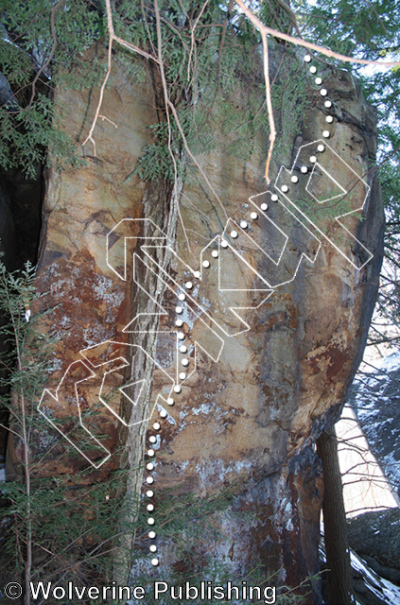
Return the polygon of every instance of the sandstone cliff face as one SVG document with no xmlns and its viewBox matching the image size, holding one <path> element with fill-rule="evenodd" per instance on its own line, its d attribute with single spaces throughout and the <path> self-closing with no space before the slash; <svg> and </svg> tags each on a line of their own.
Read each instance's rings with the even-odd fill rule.
<svg viewBox="0 0 400 605">
<path fill-rule="evenodd" d="M 144 184 L 132 173 L 152 135 L 147 126 L 157 121 L 151 79 L 142 86 L 126 80 L 123 68 L 115 61 L 102 112 L 110 121 L 99 121 L 95 131 L 97 157 L 88 156 L 85 168 L 50 173 L 44 207 L 38 278 L 39 288 L 50 293 L 34 311 L 55 308 L 42 323 L 60 339 L 40 409 L 50 421 L 69 416 L 68 437 L 84 454 L 74 457 L 66 454 L 66 442 L 58 433 L 53 458 L 42 467 L 42 473 L 69 473 L 93 464 L 92 482 L 107 476 L 121 465 L 137 469 L 150 446 L 157 454 L 145 476 L 154 479 L 152 499 L 147 497 L 143 470 L 132 470 L 127 486 L 127 502 L 141 489 L 146 503 L 154 500 L 159 567 L 151 568 L 148 537 L 136 541 L 132 581 L 146 571 L 161 579 L 211 573 L 239 582 L 255 570 L 263 580 L 279 570 L 270 583 L 295 586 L 318 571 L 319 518 L 322 495 L 321 467 L 314 451 L 315 438 L 336 419 L 359 361 L 376 292 L 382 249 L 383 214 L 375 172 L 371 171 L 376 146 L 374 113 L 367 107 L 356 84 L 346 72 L 323 71 L 326 96 L 309 86 L 310 109 L 303 125 L 288 128 L 291 104 L 277 116 L 281 138 L 290 144 L 276 149 L 269 189 L 263 178 L 267 141 L 256 135 L 253 153 L 246 162 L 225 154 L 223 137 L 219 148 L 197 158 L 209 182 L 193 167 L 174 191 L 168 183 Z M 99 92 L 58 91 L 66 130 L 82 141 L 93 116 Z M 97 411 L 83 422 L 100 443 L 79 429 L 78 394 L 81 412 Z M 126 576 L 127 560 L 116 563 L 117 577 Z M 315 582 L 308 602 L 319 602 L 318 586 Z M 334 218 L 343 214 L 347 232 Z M 78 444 L 89 439 L 89 451 Z M 124 383 L 126 392 L 114 391 Z"/>
</svg>

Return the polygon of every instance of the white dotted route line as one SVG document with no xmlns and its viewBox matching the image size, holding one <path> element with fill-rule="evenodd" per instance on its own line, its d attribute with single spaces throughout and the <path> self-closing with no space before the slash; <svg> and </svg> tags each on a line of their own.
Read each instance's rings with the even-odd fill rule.
<svg viewBox="0 0 400 605">
<path fill-rule="evenodd" d="M 179 301 L 175 309 L 177 316 L 175 323 L 176 328 L 181 328 L 184 322 L 179 316 L 183 313 L 184 309 L 182 305 L 186 299 L 186 295 L 182 292 L 177 294 Z M 148 501 L 146 508 L 149 513 L 153 513 L 155 507 L 152 501 L 155 492 L 151 489 L 147 489 L 146 494 Z M 153 556 L 157 551 L 157 547 L 154 541 L 157 536 L 156 532 L 152 529 L 148 533 L 148 537 L 152 542 L 148 549 Z M 250 226 L 248 220 L 243 219 L 239 221 L 240 227 L 244 230 Z M 254 211 L 249 214 L 250 221 L 255 221 L 259 219 L 259 215 Z M 155 468 L 153 462 L 146 463 L 146 469 L 150 474 Z M 188 354 L 188 347 L 183 343 L 178 350 L 183 354 Z M 148 486 L 153 485 L 154 479 L 149 473 L 145 481 Z M 210 260 L 207 259 L 202 261 L 202 266 L 206 269 L 211 268 Z M 158 566 L 160 561 L 157 555 L 151 559 L 152 566 Z M 321 143 L 317 145 L 316 151 L 322 154 L 325 150 L 325 146 Z M 160 422 L 155 422 L 151 428 L 155 431 L 160 431 L 161 427 Z M 323 83 L 322 77 L 317 76 L 314 81 L 317 86 L 321 86 Z M 230 238 L 237 239 L 240 234 L 233 229 L 230 233 Z M 150 516 L 147 520 L 148 526 L 152 526 L 156 523 L 154 517 Z M 332 124 L 334 120 L 333 115 L 327 115 L 325 119 L 328 124 Z M 186 357 L 181 360 L 181 365 L 185 368 L 189 365 L 189 361 Z M 150 447 L 147 451 L 147 457 L 152 458 L 155 454 L 154 450 Z M 317 74 L 317 66 L 311 65 L 309 70 L 312 75 Z M 193 289 L 193 283 L 189 281 L 185 283 L 185 287 L 188 291 Z M 329 99 L 325 99 L 324 106 L 328 109 L 332 107 L 332 103 Z M 216 249 L 211 252 L 212 259 L 217 259 L 219 255 L 218 250 Z M 159 413 L 162 419 L 167 418 L 167 413 L 165 409 L 161 409 Z M 325 97 L 329 94 L 325 88 L 321 88 L 319 92 L 321 96 Z M 330 138 L 331 134 L 328 130 L 323 130 L 322 135 L 326 139 Z M 310 169 L 306 166 L 301 166 L 300 171 L 303 174 L 307 174 Z M 153 434 L 148 438 L 151 445 L 155 444 L 157 439 Z M 294 184 L 298 183 L 299 179 L 296 175 L 292 175 L 290 181 Z M 304 58 L 305 63 L 310 63 L 313 59 L 308 53 Z M 272 202 L 279 202 L 279 197 L 275 194 L 270 195 Z M 178 339 L 182 342 L 186 337 L 183 332 L 178 332 Z M 179 384 L 174 387 L 175 393 L 179 394 L 183 390 Z M 315 164 L 318 158 L 313 154 L 309 159 L 311 164 Z M 228 243 L 225 239 L 221 239 L 221 245 L 224 249 L 228 247 Z M 260 207 L 263 211 L 268 211 L 268 204 L 262 203 Z M 178 375 L 181 380 L 185 380 L 186 376 L 186 372 L 182 372 Z M 282 192 L 287 193 L 290 188 L 286 185 L 282 185 Z M 199 271 L 194 271 L 195 278 L 200 278 L 201 275 Z M 174 402 L 173 398 L 168 398 L 167 403 L 172 406 Z"/>
</svg>

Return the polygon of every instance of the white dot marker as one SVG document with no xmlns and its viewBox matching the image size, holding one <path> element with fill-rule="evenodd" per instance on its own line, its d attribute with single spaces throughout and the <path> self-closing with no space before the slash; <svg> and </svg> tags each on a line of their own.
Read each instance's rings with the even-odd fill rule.
<svg viewBox="0 0 400 605">
<path fill-rule="evenodd" d="M 317 77 L 316 79 L 315 77 L 315 81 L 316 85 L 321 85 L 322 83 L 322 79 L 321 77 Z"/>
<path fill-rule="evenodd" d="M 235 239 L 238 237 L 238 233 L 234 230 L 232 232 L 231 230 L 230 236 Z"/>
<path fill-rule="evenodd" d="M 311 66 L 309 71 L 313 74 L 315 74 L 317 71 L 317 67 L 315 66 Z"/>
<path fill-rule="evenodd" d="M 277 202 L 278 200 L 278 195 L 274 194 L 271 195 L 271 199 L 273 202 Z"/>
<path fill-rule="evenodd" d="M 149 517 L 147 521 L 148 525 L 154 525 L 155 521 L 154 518 L 150 517 Z"/>
<path fill-rule="evenodd" d="M 193 287 L 193 283 L 189 281 L 187 283 L 186 281 L 185 287 L 188 289 L 192 289 Z"/>
<path fill-rule="evenodd" d="M 286 185 L 284 185 L 281 187 L 282 191 L 282 192 L 287 193 L 289 191 L 289 187 Z"/>
<path fill-rule="evenodd" d="M 308 167 L 306 166 L 302 166 L 300 169 L 301 173 L 306 174 L 308 171 Z"/>
<path fill-rule="evenodd" d="M 201 273 L 198 271 L 194 271 L 194 275 L 196 278 L 200 278 L 201 277 Z"/>
<path fill-rule="evenodd" d="M 291 182 L 296 183 L 297 183 L 299 179 L 298 178 L 296 175 L 293 175 L 291 178 Z"/>
<path fill-rule="evenodd" d="M 170 397 L 167 400 L 167 404 L 171 406 L 174 405 L 174 399 Z"/>
<path fill-rule="evenodd" d="M 153 558 L 151 561 L 151 564 L 154 566 L 158 566 L 159 562 L 157 558 Z"/>
<path fill-rule="evenodd" d="M 217 250 L 213 250 L 212 253 L 211 253 L 214 258 L 218 258 L 218 252 Z"/>
<path fill-rule="evenodd" d="M 148 533 L 148 537 L 151 539 L 155 539 L 156 537 L 156 532 L 152 530 L 153 531 L 149 531 Z"/>
<path fill-rule="evenodd" d="M 206 260 L 202 262 L 203 266 L 203 267 L 208 268 L 210 267 L 210 262 L 207 260 Z"/>
<path fill-rule="evenodd" d="M 242 220 L 240 223 L 240 227 L 243 229 L 247 229 L 248 225 L 247 221 Z"/>
<path fill-rule="evenodd" d="M 147 511 L 152 512 L 154 509 L 154 505 L 152 504 L 148 504 L 146 507 Z"/>
<path fill-rule="evenodd" d="M 186 373 L 182 372 L 179 375 L 180 380 L 185 380 L 186 378 Z"/>
<path fill-rule="evenodd" d="M 310 162 L 312 163 L 316 163 L 317 161 L 316 155 L 315 157 L 314 155 L 310 157 Z"/>
<path fill-rule="evenodd" d="M 157 546 L 155 545 L 151 545 L 149 548 L 150 552 L 157 552 Z"/>
<path fill-rule="evenodd" d="M 327 123 L 332 123 L 334 119 L 333 116 L 329 115 L 327 117 L 326 115 L 326 119 L 325 117 Z"/>
<path fill-rule="evenodd" d="M 148 498 L 152 498 L 154 496 L 154 492 L 152 490 L 148 490 L 146 491 L 146 495 Z"/>
<path fill-rule="evenodd" d="M 187 360 L 186 358 L 181 361 L 181 362 L 184 367 L 187 367 L 189 364 L 188 358 Z"/>
<path fill-rule="evenodd" d="M 181 314 L 183 312 L 183 308 L 179 306 L 177 306 L 175 310 L 177 314 Z"/>
<path fill-rule="evenodd" d="M 319 144 L 317 147 L 317 151 L 321 153 L 324 152 L 325 148 L 326 147 L 322 144 Z"/>
<path fill-rule="evenodd" d="M 152 471 L 154 468 L 153 462 L 152 464 L 151 462 L 146 465 L 147 470 Z"/>
<path fill-rule="evenodd" d="M 182 327 L 183 325 L 183 320 L 179 319 L 178 318 L 175 322 L 176 327 Z"/>
<path fill-rule="evenodd" d="M 221 241 L 221 245 L 223 248 L 227 248 L 228 246 L 228 242 L 226 240 L 222 239 Z"/>
<path fill-rule="evenodd" d="M 187 353 L 188 350 L 186 346 L 185 345 L 181 345 L 179 349 L 181 353 Z"/>
<path fill-rule="evenodd" d="M 323 88 L 320 90 L 320 94 L 323 96 L 327 96 L 328 92 L 327 89 Z"/>
<path fill-rule="evenodd" d="M 328 130 L 324 130 L 322 134 L 324 138 L 329 138 L 330 136 L 330 132 Z"/>
<path fill-rule="evenodd" d="M 180 393 L 182 389 L 181 388 L 179 385 L 176 385 L 174 388 L 174 390 L 176 393 Z"/>
<path fill-rule="evenodd" d="M 326 108 L 330 108 L 332 106 L 332 102 L 330 100 L 326 100 L 324 103 L 324 104 Z"/>
<path fill-rule="evenodd" d="M 184 293 L 182 293 L 178 294 L 178 296 L 179 300 L 183 301 L 187 298 L 186 297 Z"/>
<path fill-rule="evenodd" d="M 147 454 L 149 457 L 153 457 L 155 454 L 154 449 L 150 448 L 147 452 Z"/>
<path fill-rule="evenodd" d="M 263 211 L 269 210 L 268 209 L 268 204 L 264 203 L 262 203 L 261 206 L 260 206 Z"/>
<path fill-rule="evenodd" d="M 146 479 L 146 483 L 150 485 L 154 483 L 154 481 L 153 477 L 149 476 Z"/>
<path fill-rule="evenodd" d="M 312 58 L 309 54 L 305 55 L 304 60 L 304 61 L 308 63 L 311 62 Z"/>
<path fill-rule="evenodd" d="M 258 218 L 258 214 L 256 212 L 252 212 L 250 215 L 250 218 L 253 220 L 257 220 Z"/>
<path fill-rule="evenodd" d="M 167 413 L 165 409 L 162 409 L 160 412 L 160 416 L 161 418 L 165 418 L 167 417 Z"/>
<path fill-rule="evenodd" d="M 156 441 L 156 437 L 152 435 L 152 436 L 149 437 L 150 444 L 151 443 L 155 443 Z"/>
<path fill-rule="evenodd" d="M 181 332 L 179 332 L 178 335 L 178 339 L 180 340 L 184 340 L 185 338 L 185 334 Z"/>
<path fill-rule="evenodd" d="M 153 429 L 157 431 L 160 430 L 161 426 L 158 422 L 155 422 L 153 425 Z"/>
</svg>

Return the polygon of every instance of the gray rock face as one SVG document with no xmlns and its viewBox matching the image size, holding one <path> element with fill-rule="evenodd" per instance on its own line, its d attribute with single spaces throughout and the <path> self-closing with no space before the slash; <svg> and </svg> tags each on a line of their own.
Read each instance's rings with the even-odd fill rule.
<svg viewBox="0 0 400 605">
<path fill-rule="evenodd" d="M 367 439 L 372 452 L 376 458 L 397 495 L 400 497 L 400 407 L 399 403 L 400 361 L 400 353 L 394 353 L 386 358 L 379 367 L 374 371 L 359 377 L 353 385 L 350 397 L 350 402 L 356 413 L 358 420 Z"/>
<path fill-rule="evenodd" d="M 358 554 L 354 549 L 350 548 L 352 572 L 352 583 L 357 605 L 397 605 L 400 601 L 400 587 L 377 573 L 372 566 L 368 564 L 365 557 Z M 326 561 L 323 538 L 321 538 L 320 545 L 320 554 L 322 565 L 322 569 L 326 570 Z M 328 600 L 328 595 L 325 599 Z"/>
<path fill-rule="evenodd" d="M 368 512 L 351 519 L 348 524 L 348 533 L 350 546 L 364 559 L 375 572 L 400 586 L 400 509 L 388 509 L 383 511 L 378 511 Z"/>
</svg>

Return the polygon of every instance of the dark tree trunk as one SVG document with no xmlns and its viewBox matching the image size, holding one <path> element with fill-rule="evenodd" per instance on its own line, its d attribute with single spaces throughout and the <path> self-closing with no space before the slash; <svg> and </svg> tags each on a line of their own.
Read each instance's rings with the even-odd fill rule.
<svg viewBox="0 0 400 605">
<path fill-rule="evenodd" d="M 336 435 L 334 427 L 321 434 L 317 442 L 317 451 L 322 461 L 324 481 L 324 491 L 323 508 L 325 541 L 328 575 L 329 605 L 351 605 L 355 603 L 353 594 L 351 566 L 344 505 Z"/>
</svg>

